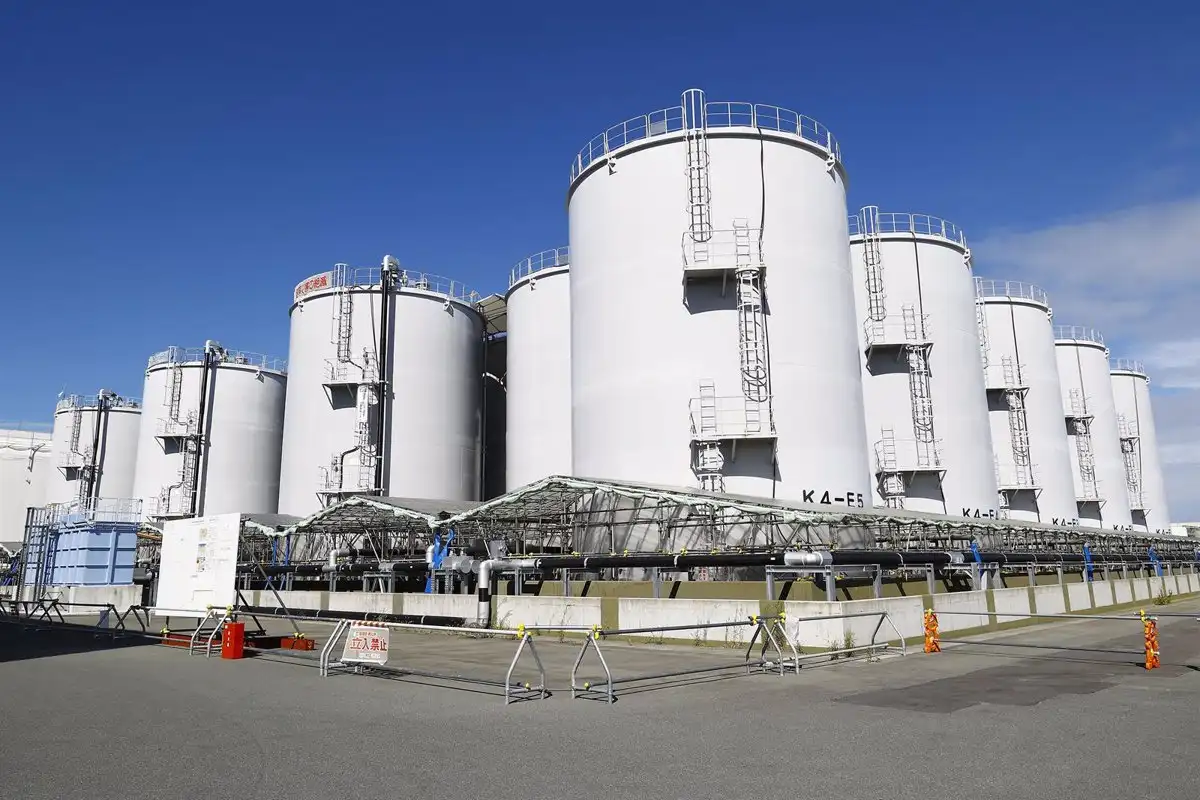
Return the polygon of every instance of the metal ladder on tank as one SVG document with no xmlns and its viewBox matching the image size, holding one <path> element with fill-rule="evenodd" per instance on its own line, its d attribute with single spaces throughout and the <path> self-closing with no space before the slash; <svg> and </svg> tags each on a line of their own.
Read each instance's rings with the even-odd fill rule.
<svg viewBox="0 0 1200 800">
<path fill-rule="evenodd" d="M 904 477 L 899 469 L 894 429 L 888 428 L 882 428 L 878 457 L 878 466 L 880 473 L 879 484 L 880 493 L 884 501 L 885 507 L 903 510 L 906 490 Z"/>
<path fill-rule="evenodd" d="M 72 414 L 68 454 L 83 456 L 79 447 L 81 437 L 82 417 L 82 409 L 79 405 L 75 405 L 72 409 L 71 414 Z M 83 463 L 86 463 L 87 459 L 83 457 Z"/>
<path fill-rule="evenodd" d="M 1087 403 L 1080 390 L 1072 388 L 1069 392 L 1069 400 L 1072 416 L 1072 428 L 1074 436 L 1081 480 L 1083 487 L 1083 497 L 1089 500 L 1098 500 L 1099 496 L 1095 468 L 1095 460 L 1091 432 L 1091 420 L 1088 414 Z"/>
<path fill-rule="evenodd" d="M 975 299 L 975 308 L 977 329 L 982 365 L 986 372 L 990 359 L 990 349 L 989 334 L 986 315 L 986 306 L 981 297 L 977 296 Z"/>
<path fill-rule="evenodd" d="M 1011 442 L 1017 483 L 1020 487 L 1032 487 L 1033 482 L 1029 430 L 1025 399 L 1026 391 L 1024 387 L 1020 367 L 1012 357 L 1006 356 L 1002 358 L 1002 366 Z"/>
<path fill-rule="evenodd" d="M 878 206 L 866 206 L 860 210 L 860 226 L 863 232 L 863 257 L 865 269 L 868 306 L 868 318 L 873 322 L 882 323 L 886 317 L 886 297 L 883 278 L 881 240 L 878 227 Z"/>
<path fill-rule="evenodd" d="M 763 302 L 762 261 L 754 259 L 747 220 L 742 219 L 734 220 L 735 254 L 735 277 L 737 285 L 737 305 L 740 365 L 743 395 L 756 403 L 765 403 L 770 401 L 769 358 L 766 337 L 766 321 Z"/>
<path fill-rule="evenodd" d="M 355 432 L 359 458 L 358 475 L 358 488 L 362 491 L 369 491 L 374 488 L 376 467 L 378 460 L 378 451 L 375 438 L 372 434 L 371 408 L 378 403 L 376 386 L 365 382 L 357 387 Z"/>
<path fill-rule="evenodd" d="M 164 487 L 160 492 L 158 513 L 163 517 L 173 513 L 192 513 L 194 509 L 193 504 L 196 488 L 196 459 L 200 446 L 199 437 L 190 435 L 183 438 L 180 450 L 182 460 L 178 483 Z M 172 509 L 172 496 L 177 490 L 179 499 L 179 508 Z"/>
<path fill-rule="evenodd" d="M 905 337 L 909 343 L 906 347 L 914 437 L 917 444 L 918 458 L 927 457 L 929 463 L 920 463 L 922 467 L 933 466 L 935 437 L 933 408 L 930 383 L 930 374 L 928 365 L 929 345 L 925 340 L 924 322 L 912 306 L 904 306 Z"/>
<path fill-rule="evenodd" d="M 702 441 L 696 456 L 695 471 L 700 484 L 700 488 L 716 492 L 724 492 L 725 488 L 723 472 L 724 458 L 719 441 Z M 712 379 L 702 379 L 699 383 L 699 434 L 703 437 L 716 436 L 718 429 L 715 383 Z"/>
<path fill-rule="evenodd" d="M 1144 505 L 1142 494 L 1142 484 L 1139 449 L 1139 433 L 1125 415 L 1118 415 L 1118 425 L 1121 450 L 1125 470 L 1127 486 L 1131 508 L 1142 509 Z"/>
<path fill-rule="evenodd" d="M 711 221 L 711 197 L 709 167 L 709 156 L 707 144 L 705 94 L 700 90 L 688 90 L 682 97 L 683 120 L 685 128 L 685 138 L 687 157 L 687 181 L 689 232 L 691 239 L 698 243 L 707 242 L 712 238 L 713 227 Z"/>
</svg>

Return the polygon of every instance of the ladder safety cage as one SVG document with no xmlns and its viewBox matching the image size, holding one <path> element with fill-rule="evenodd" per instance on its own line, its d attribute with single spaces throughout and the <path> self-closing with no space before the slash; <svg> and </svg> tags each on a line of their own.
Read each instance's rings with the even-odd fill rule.
<svg viewBox="0 0 1200 800">
<path fill-rule="evenodd" d="M 868 321 L 880 323 L 886 319 L 886 298 L 882 268 L 882 254 L 878 223 L 879 209 L 875 206 L 866 206 L 861 209 L 859 216 L 860 231 L 863 238 L 863 258 L 865 269 L 868 300 Z"/>
<path fill-rule="evenodd" d="M 704 91 L 697 89 L 690 89 L 683 94 L 682 101 L 687 160 L 686 168 L 687 184 L 687 210 L 689 222 L 688 235 L 696 242 L 708 242 L 713 231 L 710 215 L 711 194 L 709 170 L 709 157 L 706 132 L 707 118 Z"/>
<path fill-rule="evenodd" d="M 1123 415 L 1118 415 L 1118 426 L 1122 456 L 1126 477 L 1127 488 L 1131 509 L 1140 510 L 1145 510 L 1145 503 L 1142 485 L 1142 477 L 1140 447 L 1140 440 L 1138 426 Z"/>
<path fill-rule="evenodd" d="M 1068 395 L 1068 417 L 1075 442 L 1079 473 L 1081 481 L 1081 493 L 1077 499 L 1082 502 L 1095 502 L 1100 500 L 1098 484 L 1095 469 L 1095 460 L 1091 428 L 1092 417 L 1089 411 L 1086 398 L 1080 389 L 1070 389 Z"/>
</svg>

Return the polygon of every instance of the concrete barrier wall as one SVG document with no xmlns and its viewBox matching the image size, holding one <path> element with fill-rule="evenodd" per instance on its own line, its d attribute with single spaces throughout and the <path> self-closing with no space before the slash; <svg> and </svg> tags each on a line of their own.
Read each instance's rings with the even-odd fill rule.
<svg viewBox="0 0 1200 800">
<path fill-rule="evenodd" d="M 1130 582 L 1132 586 L 1134 601 L 1145 601 L 1151 597 L 1149 581 L 1145 578 L 1137 577 L 1139 578 L 1131 578 Z"/>
<path fill-rule="evenodd" d="M 992 591 L 994 609 L 997 613 L 995 620 L 1000 624 L 1023 620 L 1031 611 L 1029 593 L 1028 588 L 1001 589 Z"/>
<path fill-rule="evenodd" d="M 829 649 L 836 642 L 839 649 L 845 645 L 847 633 L 852 634 L 855 646 L 869 644 L 874 636 L 877 643 L 923 636 L 923 602 L 921 597 L 875 599 L 837 602 L 787 602 L 783 604 L 786 617 L 785 628 L 789 637 L 797 647 Z M 815 617 L 837 617 L 841 615 L 886 612 L 892 624 L 881 622 L 882 616 L 873 616 L 812 620 L 804 618 Z"/>
<path fill-rule="evenodd" d="M 121 585 L 117 586 L 65 586 L 51 587 L 50 596 L 57 596 L 60 601 L 60 609 L 63 614 L 98 614 L 103 610 L 91 606 L 103 604 L 112 604 L 119 612 L 123 612 L 131 606 L 140 604 L 142 599 L 142 587 L 137 585 Z M 74 606 L 75 603 L 90 604 L 87 606 Z"/>
<path fill-rule="evenodd" d="M 331 594 L 327 598 L 327 608 L 332 612 L 354 612 L 380 614 L 396 614 L 401 613 L 403 595 L 398 594 L 367 592 L 356 592 L 352 593 L 340 592 Z"/>
<path fill-rule="evenodd" d="M 1068 608 L 1069 612 L 1076 612 L 1089 610 L 1093 607 L 1089 584 L 1085 583 L 1071 583 L 1066 585 L 1067 590 Z"/>
<path fill-rule="evenodd" d="M 462 618 L 473 623 L 477 615 L 478 603 L 476 595 L 447 594 L 405 593 L 399 595 L 401 602 L 398 613 L 414 616 L 436 616 Z"/>
<path fill-rule="evenodd" d="M 759 601 L 662 599 L 646 598 L 623 598 L 618 601 L 618 619 L 621 628 L 633 628 L 713 623 L 746 620 L 760 613 Z M 638 634 L 645 637 L 706 643 L 739 643 L 748 641 L 751 631 L 748 626 L 706 629 L 689 629 L 659 633 Z"/>
<path fill-rule="evenodd" d="M 503 628 L 512 628 L 519 624 L 530 625 L 559 625 L 588 627 L 601 624 L 602 598 L 560 597 L 527 596 L 500 596 L 496 597 L 495 626 Z"/>
<path fill-rule="evenodd" d="M 1063 588 L 1057 585 L 1050 586 L 1039 586 L 1033 588 L 1035 613 L 1042 614 L 1061 614 L 1066 612 L 1066 607 Z"/>
<path fill-rule="evenodd" d="M 1188 592 L 1195 592 L 1200 591 L 1200 580 L 1195 573 L 1184 573 L 1188 584 Z"/>
<path fill-rule="evenodd" d="M 1113 582 L 1097 580 L 1091 583 L 1094 605 L 1095 608 L 1101 608 L 1114 605 L 1114 591 Z"/>
<path fill-rule="evenodd" d="M 1111 582 L 1113 593 L 1113 603 L 1119 605 L 1133 602 L 1133 591 L 1130 579 L 1116 579 Z"/>
<path fill-rule="evenodd" d="M 942 616 L 940 612 L 988 612 L 987 599 L 988 591 L 973 591 L 947 594 L 937 594 L 932 597 L 932 609 L 939 614 L 939 631 L 950 631 L 967 628 L 986 627 L 992 618 L 986 614 L 974 614 L 953 613 Z"/>
</svg>

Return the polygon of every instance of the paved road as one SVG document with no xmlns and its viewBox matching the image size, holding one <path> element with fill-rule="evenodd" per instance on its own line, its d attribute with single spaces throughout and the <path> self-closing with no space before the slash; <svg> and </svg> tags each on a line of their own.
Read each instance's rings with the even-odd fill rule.
<svg viewBox="0 0 1200 800">
<path fill-rule="evenodd" d="M 28 631 L 0 623 L 0 769 L 8 796 L 30 800 L 112 800 L 141 797 L 281 797 L 514 798 L 740 798 L 751 797 L 932 798 L 1185 798 L 1195 795 L 1193 768 L 1200 690 L 1200 622 L 1184 617 L 1162 620 L 1163 669 L 1141 670 L 1139 626 L 1090 620 L 1065 622 L 948 645 L 944 653 L 807 667 L 800 675 L 706 678 L 624 694 L 615 706 L 576 700 L 560 690 L 550 699 L 506 707 L 487 685 L 464 683 L 450 689 L 425 679 L 381 680 L 349 675 L 321 679 L 310 663 L 263 657 L 234 662 L 199 658 L 161 646 L 138 645 L 98 650 L 90 636 Z M 487 679 L 502 677 L 513 649 L 508 643 L 429 636 L 398 639 L 408 666 Z M 690 648 L 614 648 L 607 651 L 615 673 L 626 675 L 681 665 L 735 662 L 738 654 Z M 576 646 L 545 640 L 538 645 L 555 686 L 561 688 Z M 1165 609 L 1200 614 L 1200 602 Z"/>
</svg>

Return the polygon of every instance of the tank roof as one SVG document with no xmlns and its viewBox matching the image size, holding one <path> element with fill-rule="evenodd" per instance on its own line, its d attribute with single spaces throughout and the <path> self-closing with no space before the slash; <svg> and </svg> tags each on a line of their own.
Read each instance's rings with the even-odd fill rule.
<svg viewBox="0 0 1200 800">
<path fill-rule="evenodd" d="M 1115 373 L 1118 372 L 1130 373 L 1142 377 L 1149 377 L 1143 362 L 1137 360 L 1122 358 L 1118 358 L 1113 361 L 1111 372 Z"/>
<path fill-rule="evenodd" d="M 257 353 L 222 349 L 216 350 L 220 363 L 248 366 L 282 373 L 286 373 L 287 361 Z M 172 346 L 149 357 L 147 365 L 147 369 L 165 365 L 178 364 L 201 363 L 204 357 L 205 348 L 188 348 Z"/>
<path fill-rule="evenodd" d="M 747 102 L 705 101 L 702 107 L 704 129 L 746 128 L 788 134 L 816 145 L 830 154 L 840 163 L 841 158 L 839 145 L 827 127 L 815 119 L 781 107 Z M 594 137 L 578 152 L 571 165 L 570 181 L 574 182 L 591 164 L 635 142 L 663 135 L 687 131 L 684 100 L 678 105 L 650 112 L 614 125 Z"/>
<path fill-rule="evenodd" d="M 1049 301 L 1047 293 L 1039 287 L 1033 284 L 1024 282 L 987 279 L 976 277 L 975 282 L 976 294 L 977 298 L 1019 299 L 1032 301 L 1045 306 L 1049 309 Z"/>
<path fill-rule="evenodd" d="M 336 288 L 375 287 L 381 285 L 381 267 L 352 267 L 346 264 L 335 264 L 331 270 L 311 276 L 298 284 L 294 290 L 294 303 L 313 292 Z M 399 269 L 396 288 L 429 292 L 473 306 L 481 300 L 481 296 L 461 282 L 437 275 L 413 270 Z"/>
<path fill-rule="evenodd" d="M 83 395 L 73 394 L 60 397 L 56 405 L 55 413 L 76 408 L 85 409 L 98 407 L 102 396 L 106 398 L 108 408 L 113 409 L 141 410 L 141 400 L 129 398 L 114 394 L 101 392 L 95 395 Z"/>
<path fill-rule="evenodd" d="M 1105 345 L 1103 335 L 1096 329 L 1083 326 L 1069 326 L 1059 325 L 1054 327 L 1054 337 L 1057 342 L 1069 342 L 1073 341 L 1094 343 L 1103 346 Z"/>
<path fill-rule="evenodd" d="M 540 271 L 553 268 L 569 266 L 569 247 L 564 246 L 558 248 L 542 251 L 523 260 L 514 266 L 510 272 L 509 289 L 525 278 Z"/>
<path fill-rule="evenodd" d="M 957 225 L 941 218 L 925 214 L 902 212 L 877 212 L 875 234 L 911 234 L 945 239 L 966 246 L 965 234 Z M 849 216 L 849 233 L 851 237 L 863 236 L 871 232 L 866 222 L 859 215 Z"/>
</svg>

